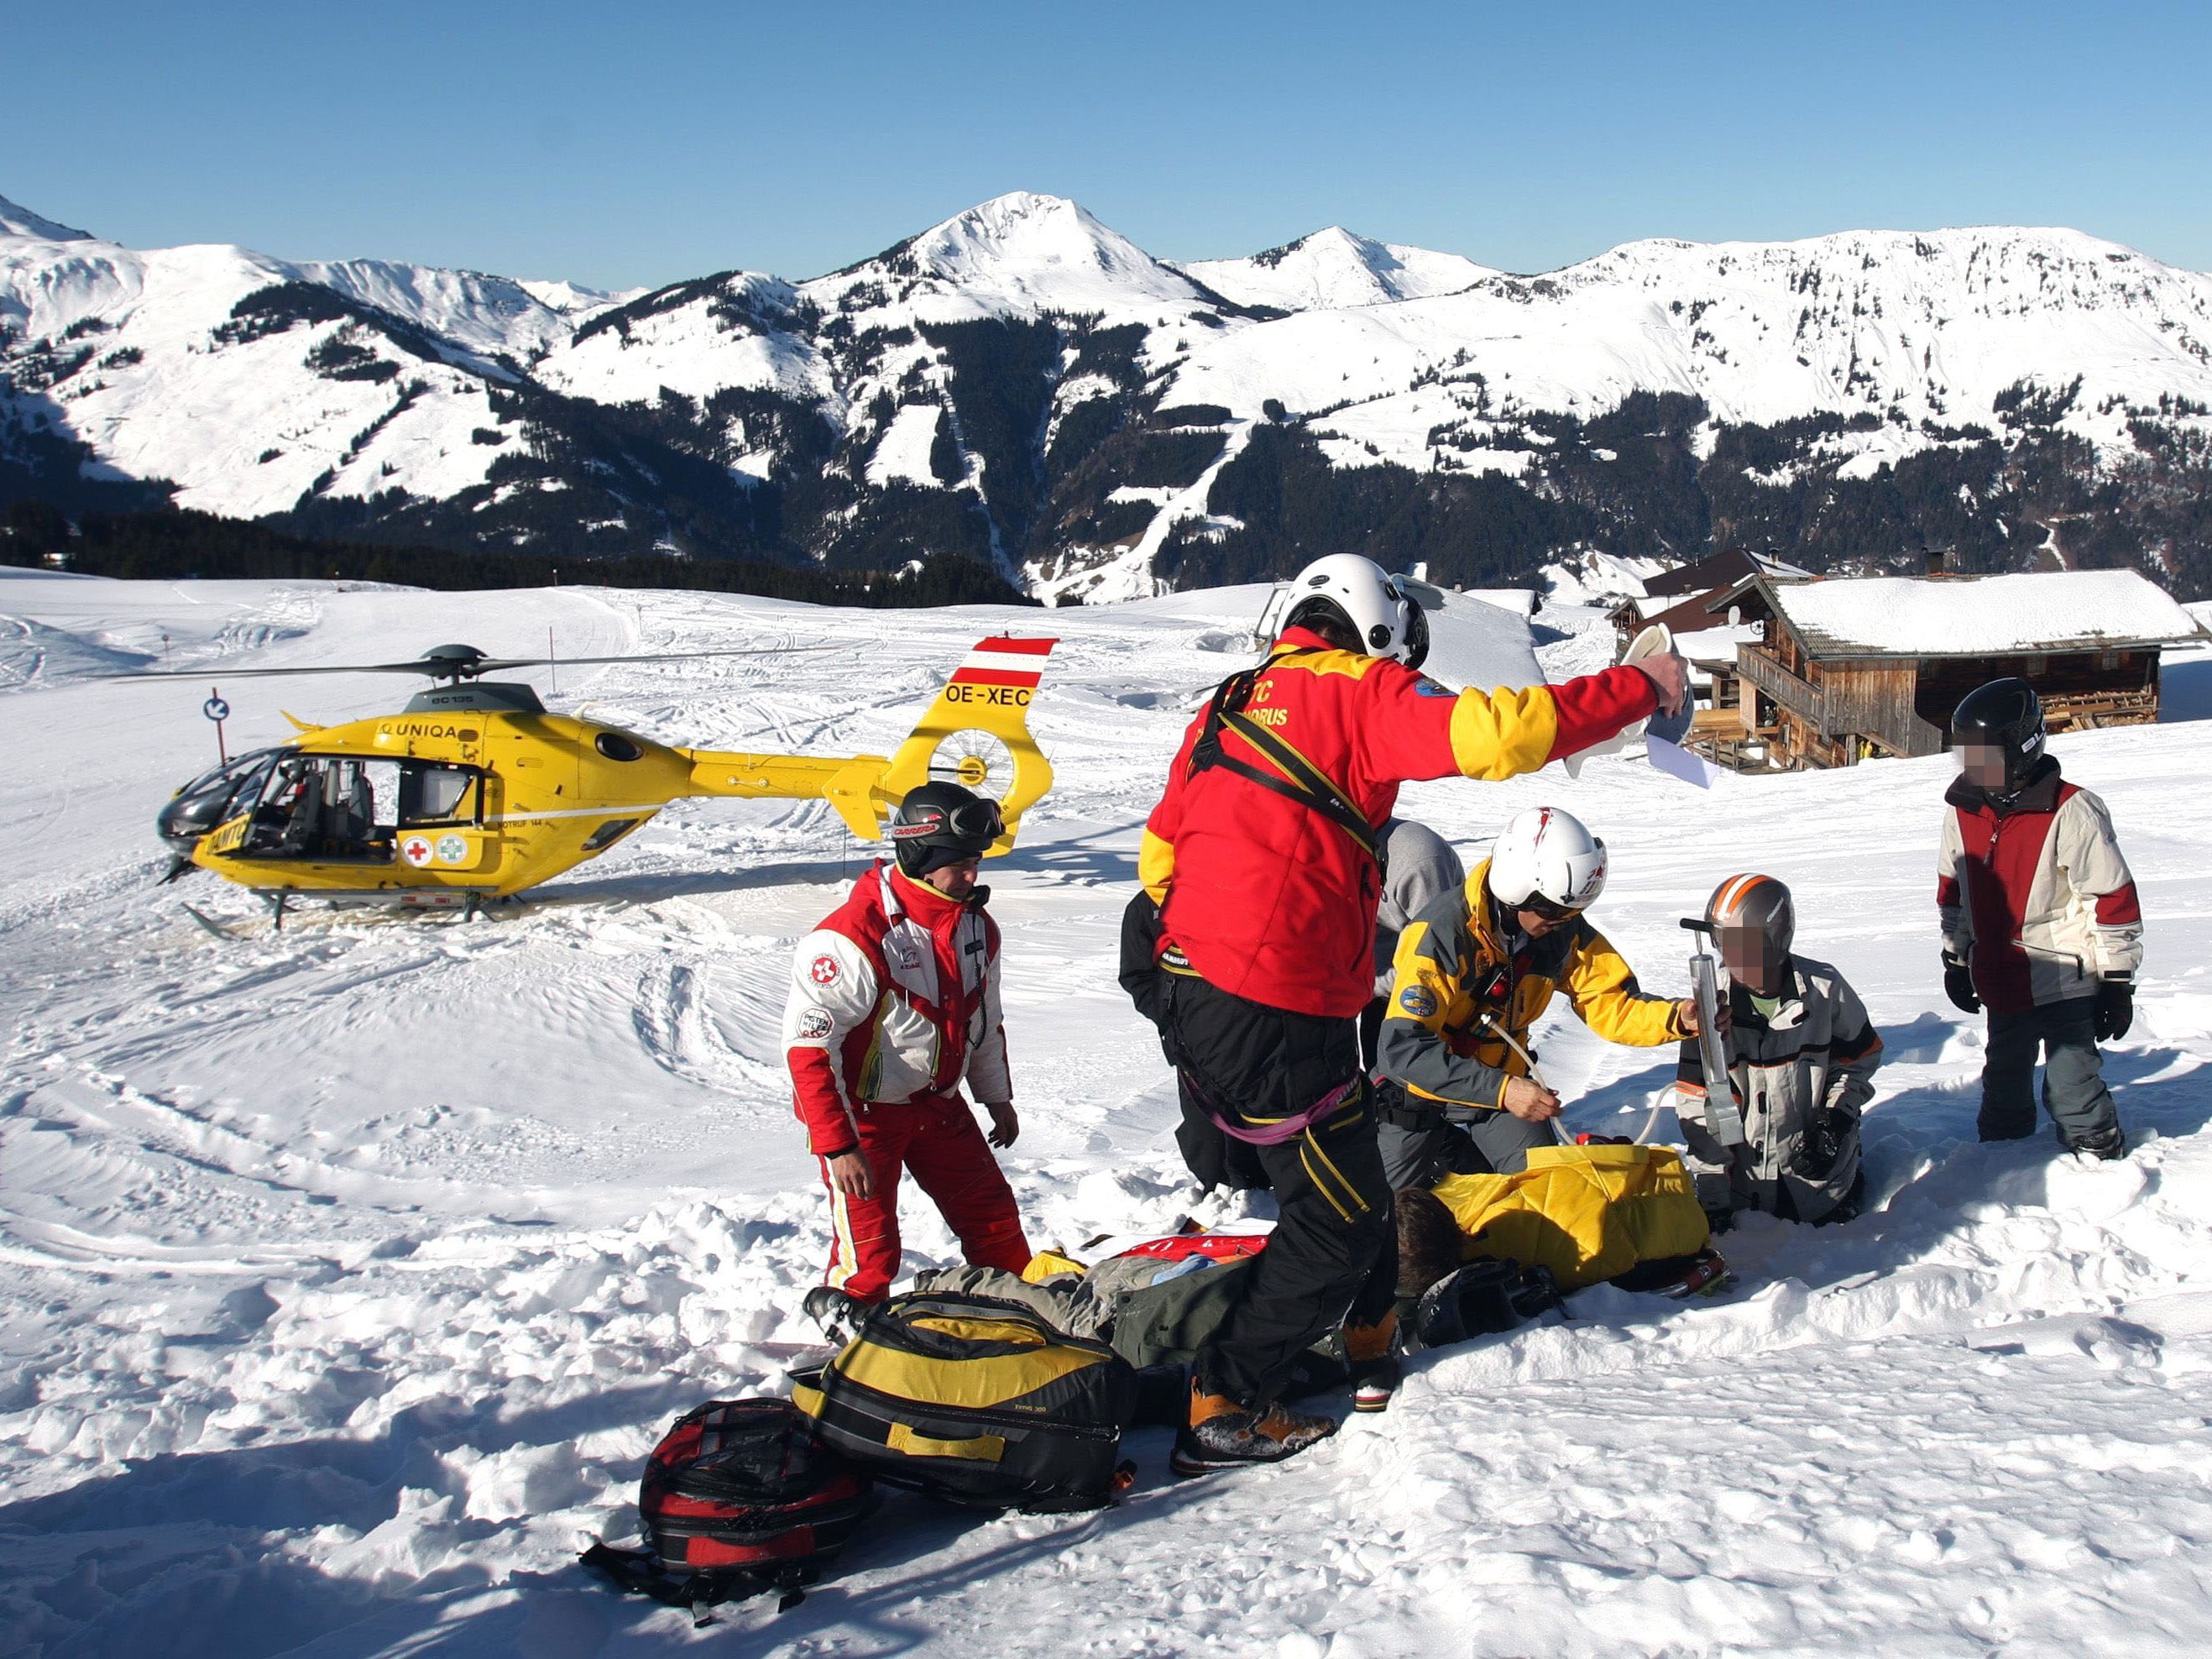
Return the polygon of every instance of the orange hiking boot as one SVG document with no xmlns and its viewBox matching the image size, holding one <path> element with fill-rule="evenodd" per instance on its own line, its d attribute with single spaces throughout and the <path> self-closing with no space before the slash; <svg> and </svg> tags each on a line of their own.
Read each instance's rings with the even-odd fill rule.
<svg viewBox="0 0 2212 1659">
<path fill-rule="evenodd" d="M 1346 1355 L 1353 1386 L 1353 1405 L 1355 1412 L 1375 1413 L 1385 1410 L 1402 1379 L 1402 1369 L 1396 1348 L 1397 1317 L 1394 1309 L 1370 1325 L 1346 1322 L 1342 1330 Z"/>
<path fill-rule="evenodd" d="M 1334 1419 L 1291 1411 L 1279 1403 L 1261 1408 L 1249 1407 L 1222 1395 L 1203 1393 L 1194 1377 L 1191 1386 L 1188 1421 L 1179 1434 L 1170 1457 L 1170 1468 L 1176 1476 L 1188 1478 L 1221 1469 L 1281 1462 L 1334 1434 L 1339 1425 Z"/>
</svg>

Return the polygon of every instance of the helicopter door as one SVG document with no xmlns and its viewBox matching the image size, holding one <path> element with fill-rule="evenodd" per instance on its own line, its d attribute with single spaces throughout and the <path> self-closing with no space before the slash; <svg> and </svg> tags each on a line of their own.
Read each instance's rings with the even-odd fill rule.
<svg viewBox="0 0 2212 1659">
<path fill-rule="evenodd" d="M 334 756 L 295 754 L 281 757 L 271 772 L 254 812 L 252 824 L 239 850 L 240 856 L 347 862 L 388 863 L 394 856 L 394 823 L 402 771 L 397 762 Z"/>
</svg>

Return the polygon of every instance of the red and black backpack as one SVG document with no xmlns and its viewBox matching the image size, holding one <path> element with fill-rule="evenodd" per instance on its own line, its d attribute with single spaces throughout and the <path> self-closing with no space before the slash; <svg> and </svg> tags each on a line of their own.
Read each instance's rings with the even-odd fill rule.
<svg viewBox="0 0 2212 1659">
<path fill-rule="evenodd" d="M 644 1550 L 616 1550 L 597 1542 L 581 1560 L 623 1587 L 690 1610 L 701 1624 L 713 1605 L 777 1589 L 780 1610 L 795 1605 L 819 1574 L 819 1563 L 845 1544 L 869 1505 L 870 1481 L 814 1437 L 811 1421 L 786 1399 L 711 1401 L 677 1420 L 651 1454 L 638 1501 Z"/>
</svg>

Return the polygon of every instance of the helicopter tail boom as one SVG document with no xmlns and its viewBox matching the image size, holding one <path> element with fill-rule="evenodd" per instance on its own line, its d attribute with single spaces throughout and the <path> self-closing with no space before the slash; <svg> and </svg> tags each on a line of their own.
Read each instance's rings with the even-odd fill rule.
<svg viewBox="0 0 2212 1659">
<path fill-rule="evenodd" d="M 885 757 L 872 756 L 817 759 L 787 756 L 687 750 L 678 751 L 693 763 L 688 794 L 697 796 L 755 799 L 827 799 L 857 835 L 872 839 L 878 834 L 878 818 L 868 799 L 871 787 L 890 763 Z"/>
<path fill-rule="evenodd" d="M 1022 812 L 1047 792 L 1053 770 L 1028 731 L 1027 713 L 1055 641 L 1000 635 L 980 641 L 966 656 L 894 755 L 817 759 L 696 750 L 680 750 L 693 763 L 690 793 L 701 795 L 827 799 L 858 838 L 876 841 L 890 808 L 911 789 L 933 780 L 959 783 L 999 800 L 1007 830 L 992 853 L 1010 851 Z"/>
</svg>

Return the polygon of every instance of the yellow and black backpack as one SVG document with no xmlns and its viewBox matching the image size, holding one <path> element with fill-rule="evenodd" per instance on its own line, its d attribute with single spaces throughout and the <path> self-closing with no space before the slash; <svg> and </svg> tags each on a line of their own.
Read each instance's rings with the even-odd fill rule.
<svg viewBox="0 0 2212 1659">
<path fill-rule="evenodd" d="M 811 1419 L 820 1440 L 878 1479 L 966 1504 L 1042 1512 L 1097 1508 L 1109 1504 L 1122 1479 L 1118 1445 L 1136 1410 L 1137 1373 L 1111 1346 L 1060 1333 L 1025 1305 L 976 1296 L 921 1292 L 894 1297 L 873 1310 L 851 1342 L 817 1374 L 794 1377 L 793 1401 Z"/>
</svg>

